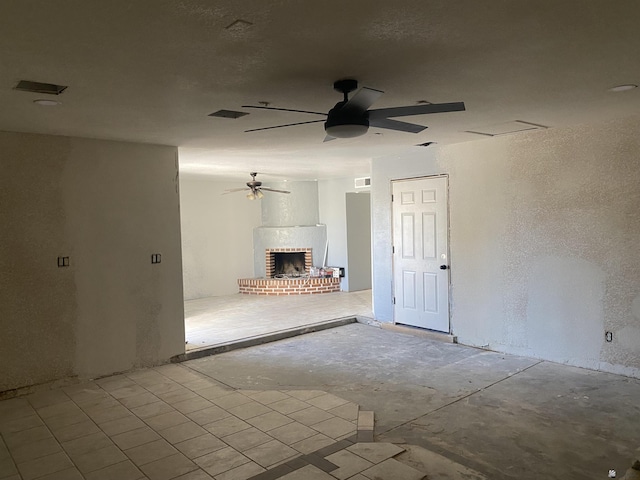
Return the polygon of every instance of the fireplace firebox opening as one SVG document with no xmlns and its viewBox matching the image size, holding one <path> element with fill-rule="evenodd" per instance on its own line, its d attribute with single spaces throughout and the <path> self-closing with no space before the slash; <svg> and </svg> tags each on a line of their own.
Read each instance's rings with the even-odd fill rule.
<svg viewBox="0 0 640 480">
<path fill-rule="evenodd" d="M 303 252 L 290 253 L 276 252 L 274 255 L 274 264 L 275 262 L 274 276 L 282 275 L 293 276 L 298 276 L 306 274 L 305 267 L 305 256 Z"/>
<path fill-rule="evenodd" d="M 299 277 L 308 275 L 312 266 L 312 255 L 311 248 L 285 248 L 281 249 L 266 249 L 266 274 L 267 278 L 284 277 Z"/>
</svg>

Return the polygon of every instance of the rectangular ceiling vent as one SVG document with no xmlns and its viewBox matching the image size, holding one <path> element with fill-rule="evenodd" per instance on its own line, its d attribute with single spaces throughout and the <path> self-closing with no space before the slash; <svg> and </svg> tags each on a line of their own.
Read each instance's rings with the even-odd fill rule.
<svg viewBox="0 0 640 480">
<path fill-rule="evenodd" d="M 230 118 L 235 119 L 244 116 L 249 114 L 245 112 L 226 110 L 222 109 L 207 115 L 213 117 Z"/>
<path fill-rule="evenodd" d="M 22 80 L 13 88 L 16 90 L 25 91 L 35 93 L 57 95 L 61 94 L 67 87 L 67 86 L 58 85 L 54 84 L 37 82 L 31 81 Z"/>
<path fill-rule="evenodd" d="M 369 187 L 371 184 L 371 178 L 369 177 L 363 177 L 361 178 L 356 178 L 355 181 L 355 188 L 362 188 Z"/>
<path fill-rule="evenodd" d="M 477 128 L 473 130 L 467 130 L 466 132 L 489 137 L 505 135 L 519 133 L 527 131 L 547 129 L 549 127 L 542 125 L 520 120 L 516 120 L 508 122 Z"/>
</svg>

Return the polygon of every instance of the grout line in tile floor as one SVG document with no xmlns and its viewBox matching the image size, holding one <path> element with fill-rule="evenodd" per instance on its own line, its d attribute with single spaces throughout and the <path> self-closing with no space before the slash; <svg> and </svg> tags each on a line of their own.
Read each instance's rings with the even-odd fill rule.
<svg viewBox="0 0 640 480">
<path fill-rule="evenodd" d="M 367 449 L 359 446 L 363 438 L 373 440 L 373 412 L 360 412 L 358 405 L 321 390 L 235 390 L 181 365 L 167 365 L 0 401 L 0 479 L 56 479 L 139 479 L 162 480 L 186 478 L 244 479 L 263 480 L 282 477 L 291 480 L 317 471 L 334 478 L 347 478 L 345 473 L 353 470 L 353 461 L 370 470 L 403 450 L 383 444 L 375 446 L 395 453 L 376 463 L 366 460 Z M 345 454 L 349 449 L 362 452 Z"/>
</svg>

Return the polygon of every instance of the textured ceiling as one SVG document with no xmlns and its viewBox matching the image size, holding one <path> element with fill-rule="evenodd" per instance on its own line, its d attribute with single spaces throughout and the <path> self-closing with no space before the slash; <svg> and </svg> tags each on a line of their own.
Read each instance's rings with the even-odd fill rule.
<svg viewBox="0 0 640 480">
<path fill-rule="evenodd" d="M 265 172 L 276 178 L 304 179 L 367 175 L 371 157 L 420 148 L 413 145 L 429 141 L 443 144 L 488 138 L 468 131 L 501 131 L 504 124 L 518 120 L 551 127 L 590 122 L 638 113 L 640 105 L 640 89 L 622 93 L 609 93 L 607 88 L 624 83 L 640 83 L 640 34 L 640 3 L 636 0 L 325 0 L 316 2 L 297 0 L 108 0 L 2 0 L 0 8 L 0 129 L 166 144 L 180 146 L 182 172 L 246 178 L 249 171 Z M 246 129 L 318 119 L 316 115 L 243 109 L 241 105 L 269 102 L 270 106 L 326 112 L 342 97 L 331 88 L 334 80 L 347 77 L 357 78 L 361 85 L 386 91 L 373 108 L 413 105 L 422 100 L 436 103 L 464 101 L 468 111 L 402 118 L 430 127 L 419 135 L 371 128 L 366 136 L 324 143 L 322 123 L 249 133 Z M 41 95 L 12 90 L 20 79 L 69 85 L 56 107 L 41 107 L 32 102 Z M 207 115 L 221 108 L 251 113 L 238 119 L 214 118 Z"/>
</svg>

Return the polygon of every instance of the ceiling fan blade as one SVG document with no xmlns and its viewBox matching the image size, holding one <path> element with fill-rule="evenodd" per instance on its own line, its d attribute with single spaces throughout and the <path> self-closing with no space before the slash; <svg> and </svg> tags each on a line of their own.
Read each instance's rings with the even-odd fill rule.
<svg viewBox="0 0 640 480">
<path fill-rule="evenodd" d="M 394 120 L 386 118 L 379 118 L 381 119 L 370 120 L 370 127 L 375 127 L 382 128 L 404 132 L 413 133 L 419 133 L 428 128 L 428 127 L 411 123 Z"/>
<path fill-rule="evenodd" d="M 324 118 L 323 120 L 317 120 L 304 122 L 300 122 L 288 124 L 260 128 L 245 130 L 245 134 L 247 132 L 251 132 L 271 129 L 280 128 L 299 125 L 308 124 L 312 123 L 325 122 Z"/>
<path fill-rule="evenodd" d="M 342 110 L 358 109 L 359 110 L 367 110 L 384 92 L 379 90 L 373 89 L 366 87 L 362 87 L 356 94 L 355 93 L 342 108 Z"/>
<path fill-rule="evenodd" d="M 454 103 L 430 104 L 423 104 L 411 106 L 385 108 L 369 110 L 369 120 L 383 118 L 415 115 L 461 111 L 465 111 L 465 106 L 463 102 L 452 102 Z"/>
<path fill-rule="evenodd" d="M 291 192 L 287 191 L 274 189 L 266 187 L 261 187 L 260 190 L 264 190 L 273 192 L 289 194 Z"/>
<path fill-rule="evenodd" d="M 329 135 L 326 135 L 323 141 L 323 143 L 331 141 L 336 139 L 336 138 Z"/>
<path fill-rule="evenodd" d="M 251 189 L 244 187 L 246 188 L 239 188 L 229 189 L 225 191 L 221 194 L 225 195 L 224 194 L 232 193 L 245 190 L 249 190 Z"/>
<path fill-rule="evenodd" d="M 263 106 L 259 106 L 243 105 L 242 108 L 246 108 L 263 109 L 270 110 L 283 111 L 301 113 L 315 114 L 318 115 L 327 116 L 327 114 L 322 112 L 307 111 L 303 110 L 289 109 L 273 107 Z"/>
</svg>

